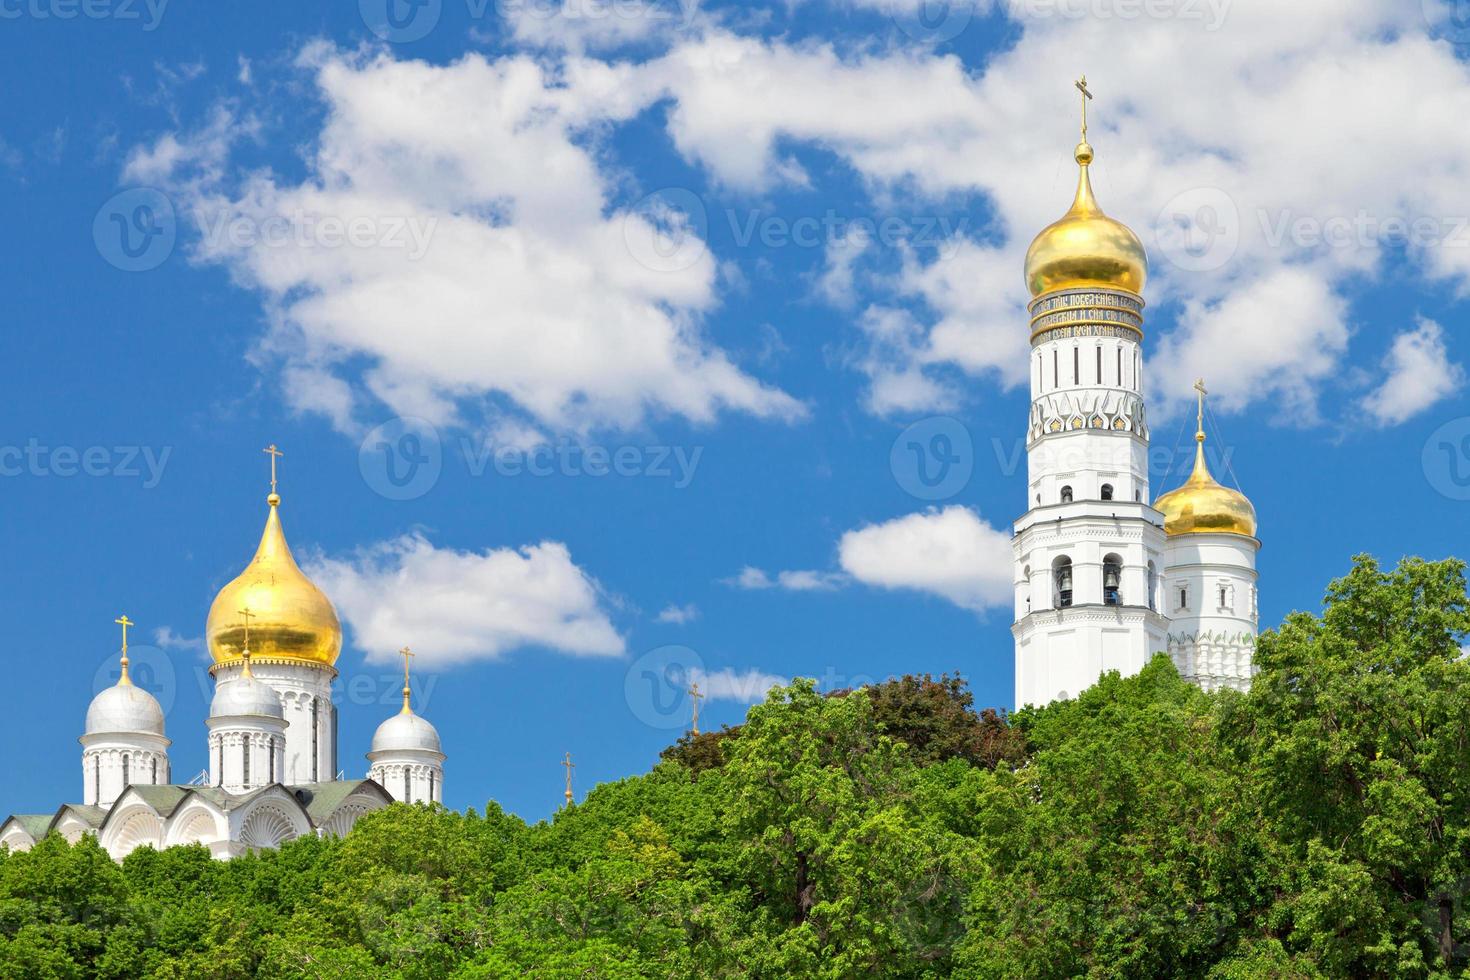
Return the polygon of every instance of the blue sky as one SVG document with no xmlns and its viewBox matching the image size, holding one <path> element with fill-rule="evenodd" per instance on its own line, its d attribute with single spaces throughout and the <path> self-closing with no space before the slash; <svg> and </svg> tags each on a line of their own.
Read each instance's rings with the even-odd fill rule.
<svg viewBox="0 0 1470 980">
<path fill-rule="evenodd" d="M 1466 205 L 1469 28 L 1433 4 L 1162 0 L 1142 14 L 1126 0 L 912 7 L 912 0 L 803 0 L 777 6 L 445 1 L 398 9 L 401 28 L 387 28 L 372 4 L 142 5 L 1 4 L 0 200 L 12 235 L 0 276 L 7 307 L 2 478 L 10 545 L 0 611 L 8 628 L 11 695 L 0 733 L 25 754 L 0 791 L 0 810 L 31 812 L 79 798 L 78 742 L 85 705 L 114 664 L 119 612 L 137 621 L 141 669 L 165 701 L 176 776 L 205 767 L 203 623 L 212 597 L 249 559 L 265 516 L 266 444 L 282 446 L 283 516 L 292 545 L 344 614 L 341 759 L 358 776 L 371 731 L 396 703 L 396 648 L 415 647 L 422 704 L 449 752 L 446 803 L 480 807 L 489 797 L 534 820 L 560 803 L 562 753 L 573 752 L 578 789 L 646 769 L 681 729 L 689 705 L 648 682 L 671 664 L 704 671 L 704 725 L 738 721 L 767 678 L 806 674 L 838 687 L 910 671 L 962 671 L 981 705 L 1009 706 L 1012 688 L 1007 525 L 1023 510 L 1026 326 L 1020 259 L 1031 236 L 1068 206 L 1079 72 L 1090 76 L 1097 196 L 1149 246 L 1148 373 L 1158 494 L 1182 478 L 1175 440 L 1194 376 L 1211 379 L 1220 440 L 1261 518 L 1261 625 L 1312 608 L 1353 553 L 1457 555 L 1470 483 L 1462 298 L 1470 273 Z M 919 437 L 949 436 L 960 461 L 948 484 L 929 492 L 902 447 Z"/>
</svg>

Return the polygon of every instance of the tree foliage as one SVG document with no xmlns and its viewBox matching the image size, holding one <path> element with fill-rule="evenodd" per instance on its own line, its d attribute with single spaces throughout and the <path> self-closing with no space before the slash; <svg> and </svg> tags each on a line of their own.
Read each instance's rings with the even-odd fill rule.
<svg viewBox="0 0 1470 980">
<path fill-rule="evenodd" d="M 906 677 L 860 690 L 820 694 L 809 680 L 776 690 L 738 726 L 679 740 L 650 773 L 597 787 L 584 802 L 532 826 L 490 804 L 483 814 L 396 805 L 366 816 L 346 839 L 307 839 L 224 863 L 197 846 L 136 852 L 117 865 L 87 836 L 73 846 L 52 835 L 26 853 L 0 852 L 0 975 L 7 977 L 297 978 L 1072 977 L 1466 977 L 1470 874 L 1470 664 L 1462 650 L 1470 624 L 1461 563 L 1407 560 L 1389 572 L 1365 556 L 1328 589 L 1322 615 L 1297 614 L 1259 638 L 1252 691 L 1207 694 L 1182 681 L 1162 654 L 1135 677 L 1106 676 L 1076 699 L 1013 715 L 977 710 L 959 677 Z"/>
</svg>

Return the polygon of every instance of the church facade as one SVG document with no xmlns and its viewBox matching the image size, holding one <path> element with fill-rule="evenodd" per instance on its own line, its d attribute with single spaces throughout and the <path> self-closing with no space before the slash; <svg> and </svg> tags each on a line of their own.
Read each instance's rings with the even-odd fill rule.
<svg viewBox="0 0 1470 980">
<path fill-rule="evenodd" d="M 1215 481 L 1206 459 L 1204 384 L 1199 382 L 1194 471 L 1181 487 L 1153 499 L 1149 479 L 1149 440 L 1143 355 L 1146 254 L 1136 234 L 1101 211 L 1088 176 L 1094 153 L 1086 138 L 1085 99 L 1082 139 L 1074 152 L 1079 171 L 1075 201 L 1063 217 L 1039 233 L 1027 251 L 1025 274 L 1031 296 L 1030 411 L 1027 431 L 1028 509 L 1013 527 L 1015 582 L 1015 705 L 1039 705 L 1075 696 L 1109 670 L 1134 675 L 1157 652 L 1168 652 L 1182 676 L 1207 690 L 1249 687 L 1257 625 L 1256 516 L 1246 496 Z"/>
<path fill-rule="evenodd" d="M 92 699 L 81 738 L 82 802 L 65 804 L 51 813 L 13 815 L 0 825 L 0 844 L 23 851 L 51 830 L 74 842 L 84 834 L 96 835 L 102 847 L 118 861 L 137 847 L 200 843 L 221 859 L 311 834 L 344 836 L 361 816 L 393 802 L 442 802 L 445 755 L 435 727 L 412 710 L 406 651 L 402 710 L 378 727 L 369 750 L 367 779 L 344 779 L 338 768 L 337 716 L 331 690 L 342 640 L 341 624 L 330 601 L 296 564 L 283 533 L 273 472 L 265 529 L 250 565 L 218 593 L 207 616 L 206 634 L 215 689 L 206 723 L 207 775 L 186 784 L 173 784 L 164 715 L 157 699 L 130 679 L 127 646 L 128 617 L 124 616 L 120 680 Z"/>
</svg>

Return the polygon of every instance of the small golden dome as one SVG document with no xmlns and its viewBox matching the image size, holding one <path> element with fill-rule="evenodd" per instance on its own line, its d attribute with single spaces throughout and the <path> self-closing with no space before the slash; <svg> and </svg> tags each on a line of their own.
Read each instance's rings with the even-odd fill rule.
<svg viewBox="0 0 1470 980">
<path fill-rule="evenodd" d="M 1256 516 L 1253 505 L 1242 493 L 1219 484 L 1209 472 L 1204 451 L 1204 432 L 1198 432 L 1196 458 L 1192 474 L 1182 486 L 1159 497 L 1152 506 L 1163 514 L 1166 533 L 1172 536 L 1191 533 L 1230 533 L 1254 537 L 1256 530 Z"/>
<path fill-rule="evenodd" d="M 1147 259 L 1144 247 L 1137 235 L 1125 225 L 1105 215 L 1097 203 L 1090 184 L 1088 168 L 1093 159 L 1093 148 L 1084 140 L 1077 145 L 1074 156 L 1079 166 L 1078 188 L 1072 207 L 1063 217 L 1042 230 L 1031 243 L 1026 256 L 1025 273 L 1027 287 L 1034 297 L 1062 289 L 1088 286 L 1118 289 L 1141 295 L 1147 278 Z"/>
<path fill-rule="evenodd" d="M 285 539 L 278 511 L 280 499 L 274 492 L 270 495 L 267 521 L 257 551 L 245 570 L 219 592 L 210 608 L 205 632 L 210 653 L 216 664 L 241 659 L 246 637 L 246 618 L 241 611 L 249 610 L 248 634 L 251 657 L 257 663 L 280 659 L 332 667 L 340 653 L 342 638 L 341 624 L 331 603 L 322 592 L 297 566 Z"/>
</svg>

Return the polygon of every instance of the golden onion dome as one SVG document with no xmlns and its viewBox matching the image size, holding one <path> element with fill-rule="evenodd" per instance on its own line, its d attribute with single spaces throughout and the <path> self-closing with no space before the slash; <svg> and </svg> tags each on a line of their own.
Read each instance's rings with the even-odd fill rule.
<svg viewBox="0 0 1470 980">
<path fill-rule="evenodd" d="M 1208 469 L 1204 449 L 1205 434 L 1201 431 L 1196 433 L 1197 449 L 1193 473 L 1182 486 L 1159 497 L 1152 506 L 1163 514 L 1166 533 L 1171 536 L 1194 533 L 1228 533 L 1254 537 L 1257 527 L 1254 507 L 1245 495 L 1218 483 Z"/>
<path fill-rule="evenodd" d="M 1039 233 L 1028 248 L 1025 264 L 1026 285 L 1034 297 L 1062 289 L 1081 287 L 1097 287 L 1118 289 L 1141 295 L 1147 278 L 1147 256 L 1143 245 L 1137 235 L 1125 225 L 1107 216 L 1098 205 L 1090 185 L 1089 166 L 1094 157 L 1092 148 L 1085 139 L 1076 146 L 1074 156 L 1080 168 L 1076 196 L 1068 212 Z"/>
<path fill-rule="evenodd" d="M 278 510 L 280 499 L 274 492 L 268 497 L 269 509 L 266 523 L 256 554 L 242 573 L 219 592 L 210 608 L 205 632 L 210 653 L 216 664 L 240 660 L 247 640 L 254 662 L 288 661 L 332 667 L 341 651 L 342 633 L 339 619 L 328 597 L 299 569 L 286 542 Z"/>
</svg>

